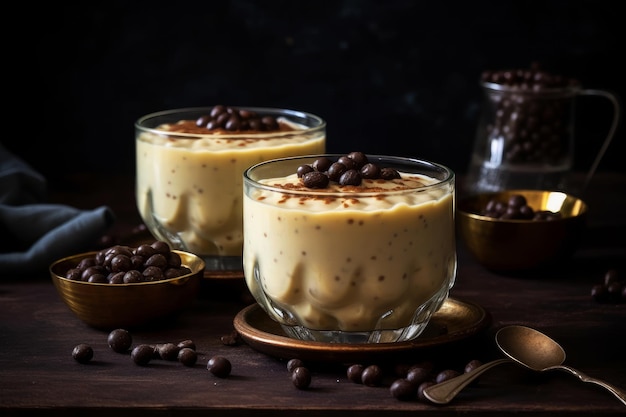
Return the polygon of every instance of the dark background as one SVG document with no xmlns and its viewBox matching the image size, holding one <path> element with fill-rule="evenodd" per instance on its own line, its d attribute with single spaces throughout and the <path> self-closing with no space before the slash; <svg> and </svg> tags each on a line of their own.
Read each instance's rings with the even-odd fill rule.
<svg viewBox="0 0 626 417">
<path fill-rule="evenodd" d="M 134 1 L 80 2 L 72 5 L 50 4 L 34 7 L 25 1 L 14 15 L 5 15 L 5 40 L 9 56 L 5 98 L 15 107 L 17 123 L 0 137 L 3 144 L 52 180 L 74 172 L 134 173 L 134 121 L 144 114 L 174 108 L 225 104 L 234 106 L 283 107 L 315 113 L 328 121 L 328 152 L 360 151 L 421 157 L 446 164 L 461 174 L 467 169 L 481 101 L 478 82 L 482 71 L 529 67 L 531 62 L 540 62 L 545 69 L 579 79 L 585 88 L 608 89 L 626 98 L 623 42 L 625 21 L 611 1 L 476 1 L 342 0 L 332 1 L 288 0 L 158 1 Z M 576 169 L 588 170 L 608 130 L 612 110 L 608 102 L 591 98 L 578 101 Z M 621 126 L 598 171 L 624 171 L 624 130 Z M 7 32 L 6 26 L 10 21 L 17 29 Z"/>
</svg>

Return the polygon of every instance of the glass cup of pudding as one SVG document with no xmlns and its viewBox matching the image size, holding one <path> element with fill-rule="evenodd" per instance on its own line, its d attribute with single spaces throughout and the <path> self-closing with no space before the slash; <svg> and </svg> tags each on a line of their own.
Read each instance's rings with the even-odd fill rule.
<svg viewBox="0 0 626 417">
<path fill-rule="evenodd" d="M 457 261 L 455 238 L 455 173 L 445 166 L 427 161 L 402 157 L 365 155 L 360 151 L 345 155 L 325 154 L 283 158 L 257 164 L 244 171 L 243 221 L 244 225 L 244 276 L 251 293 L 268 316 L 279 323 L 286 334 L 294 339 L 330 343 L 391 343 L 412 340 L 423 332 L 432 316 L 445 302 L 456 279 Z"/>
<path fill-rule="evenodd" d="M 206 260 L 206 275 L 243 277 L 242 266 L 243 225 L 242 174 L 245 169 L 255 164 L 271 159 L 324 152 L 326 140 L 326 122 L 316 115 L 285 109 L 218 106 L 213 107 L 176 109 L 146 115 L 136 121 L 136 201 L 139 212 L 148 229 L 155 238 L 168 242 L 172 248 L 192 252 Z"/>
</svg>

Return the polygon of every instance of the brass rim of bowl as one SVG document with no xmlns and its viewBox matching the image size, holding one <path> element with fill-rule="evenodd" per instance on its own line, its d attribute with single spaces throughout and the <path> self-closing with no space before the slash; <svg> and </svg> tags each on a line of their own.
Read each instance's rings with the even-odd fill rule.
<svg viewBox="0 0 626 417">
<path fill-rule="evenodd" d="M 583 200 L 568 193 L 557 191 L 527 190 L 519 189 L 521 190 L 509 190 L 498 192 L 493 192 L 476 195 L 464 198 L 460 201 L 457 208 L 457 212 L 462 215 L 470 218 L 487 222 L 504 223 L 523 223 L 542 224 L 569 221 L 585 216 L 588 211 L 588 206 Z M 567 206 L 574 207 L 579 206 L 576 211 L 570 210 L 566 211 L 565 214 L 561 210 L 563 206 L 560 206 L 558 213 L 562 214 L 561 218 L 549 220 L 508 219 L 495 218 L 481 214 L 477 211 L 481 209 L 478 205 L 483 200 L 483 207 L 490 199 L 501 197 L 508 197 L 515 194 L 528 195 L 558 194 L 562 197 L 563 201 L 569 200 L 572 202 Z M 544 208 L 538 210 L 546 210 L 555 212 Z"/>
</svg>

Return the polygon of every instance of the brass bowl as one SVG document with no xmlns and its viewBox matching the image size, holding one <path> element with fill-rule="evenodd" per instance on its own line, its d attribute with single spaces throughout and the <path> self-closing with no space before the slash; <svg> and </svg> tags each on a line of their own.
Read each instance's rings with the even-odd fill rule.
<svg viewBox="0 0 626 417">
<path fill-rule="evenodd" d="M 52 280 L 61 298 L 76 316 L 91 327 L 108 330 L 118 328 L 136 328 L 170 316 L 190 306 L 197 296 L 205 267 L 204 261 L 196 255 L 178 250 L 172 250 L 180 255 L 183 265 L 191 269 L 191 273 L 178 277 L 156 281 L 124 284 L 92 283 L 64 278 L 66 272 L 77 265 L 82 259 L 95 256 L 96 252 L 88 252 L 68 257 L 55 261 L 49 269 Z"/>
<path fill-rule="evenodd" d="M 461 240 L 475 259 L 487 269 L 503 272 L 510 272 L 527 270 L 550 266 L 571 256 L 578 247 L 585 232 L 588 208 L 585 202 L 578 198 L 563 192 L 534 190 L 508 190 L 504 191 L 479 194 L 461 199 L 457 205 L 457 230 Z M 555 220 L 523 220 L 497 219 L 480 214 L 492 198 L 505 202 L 515 193 L 525 196 L 528 205 L 536 212 L 545 210 L 560 213 L 561 217 Z"/>
</svg>

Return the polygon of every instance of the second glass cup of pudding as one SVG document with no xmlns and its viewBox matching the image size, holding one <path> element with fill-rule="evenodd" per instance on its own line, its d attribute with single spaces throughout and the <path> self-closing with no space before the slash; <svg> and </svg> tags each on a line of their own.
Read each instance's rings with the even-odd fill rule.
<svg viewBox="0 0 626 417">
<path fill-rule="evenodd" d="M 329 343 L 387 343 L 407 341 L 418 337 L 426 327 L 431 317 L 445 302 L 456 279 L 457 261 L 455 238 L 455 173 L 445 166 L 427 161 L 402 157 L 365 155 L 360 151 L 345 155 L 325 154 L 285 158 L 263 162 L 244 171 L 244 274 L 247 286 L 258 303 L 272 319 L 278 322 L 288 336 L 296 339 Z"/>
<path fill-rule="evenodd" d="M 325 152 L 326 122 L 316 115 L 285 109 L 219 106 L 177 109 L 145 115 L 135 123 L 136 137 L 136 197 L 138 210 L 149 231 L 158 239 L 168 242 L 172 248 L 187 251 L 202 257 L 205 261 L 207 275 L 233 274 L 242 277 L 242 247 L 243 243 L 242 216 L 242 173 L 246 168 L 263 161 L 284 157 Z"/>
</svg>

